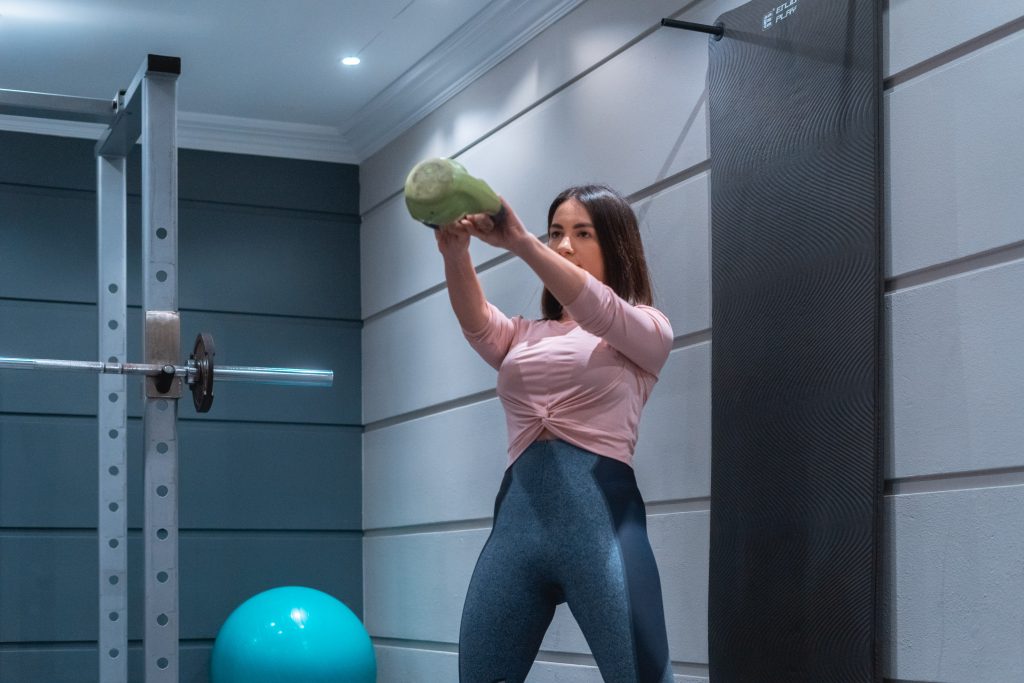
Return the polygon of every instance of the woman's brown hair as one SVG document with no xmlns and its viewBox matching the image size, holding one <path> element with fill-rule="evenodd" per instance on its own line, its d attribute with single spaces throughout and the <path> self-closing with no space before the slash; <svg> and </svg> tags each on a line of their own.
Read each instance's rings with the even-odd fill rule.
<svg viewBox="0 0 1024 683">
<path fill-rule="evenodd" d="M 568 188 L 562 192 L 553 200 L 548 213 L 548 227 L 552 222 L 556 211 L 561 204 L 571 199 L 577 200 L 589 213 L 601 251 L 607 285 L 623 299 L 632 304 L 652 305 L 652 289 L 636 215 L 627 201 L 615 191 L 604 185 L 582 185 Z M 541 303 L 543 318 L 549 320 L 559 320 L 563 313 L 563 305 L 545 288 L 542 295 Z"/>
</svg>

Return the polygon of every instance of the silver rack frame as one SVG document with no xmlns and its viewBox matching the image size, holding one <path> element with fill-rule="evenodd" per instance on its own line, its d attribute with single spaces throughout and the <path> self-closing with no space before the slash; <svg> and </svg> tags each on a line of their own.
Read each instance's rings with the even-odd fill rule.
<svg viewBox="0 0 1024 683">
<path fill-rule="evenodd" d="M 149 54 L 127 90 L 121 91 L 111 101 L 0 89 L 0 114 L 101 123 L 108 125 L 96 144 L 98 179 L 98 309 L 100 362 L 0 357 L 0 369 L 83 371 L 100 372 L 98 423 L 99 459 L 99 679 L 105 683 L 128 683 L 127 598 L 127 423 L 126 374 L 144 374 L 145 396 L 144 418 L 144 667 L 146 683 L 177 683 L 179 679 L 178 526 L 178 403 L 185 385 L 197 379 L 195 364 L 180 366 L 180 317 L 178 309 L 178 171 L 176 86 L 181 59 Z M 126 360 L 126 157 L 142 137 L 142 271 L 145 363 L 133 364 Z M 282 368 L 216 367 L 216 379 L 310 386 L 331 386 L 333 372 Z M 157 387 L 157 380 L 172 375 L 170 389 Z"/>
</svg>

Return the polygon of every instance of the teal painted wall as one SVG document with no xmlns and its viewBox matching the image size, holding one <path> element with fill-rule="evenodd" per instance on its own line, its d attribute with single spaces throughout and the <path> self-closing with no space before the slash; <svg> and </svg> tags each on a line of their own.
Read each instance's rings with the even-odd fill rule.
<svg viewBox="0 0 1024 683">
<path fill-rule="evenodd" d="M 189 349 L 197 331 L 212 332 L 221 365 L 269 365 L 334 369 L 333 388 L 294 388 L 224 383 L 216 385 L 213 411 L 197 416 L 188 395 L 180 402 L 180 547 L 181 681 L 206 682 L 209 652 L 220 625 L 234 607 L 253 594 L 276 585 L 301 584 L 326 590 L 362 615 L 360 339 L 358 167 L 351 165 L 179 150 L 179 249 L 182 350 Z M 98 680 L 96 376 L 0 370 L 0 681 L 88 682 Z M 0 355 L 95 360 L 97 355 L 95 165 L 92 141 L 0 132 Z M 129 672 L 131 680 L 142 680 L 142 529 L 141 385 L 129 378 Z M 128 358 L 141 359 L 141 334 L 139 154 L 129 160 Z"/>
</svg>

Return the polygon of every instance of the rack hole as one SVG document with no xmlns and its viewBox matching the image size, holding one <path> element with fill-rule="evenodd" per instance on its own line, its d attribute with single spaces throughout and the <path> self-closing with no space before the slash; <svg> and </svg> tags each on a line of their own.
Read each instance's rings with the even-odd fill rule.
<svg viewBox="0 0 1024 683">
<path fill-rule="evenodd" d="M 109 620 L 112 621 L 117 621 L 119 618 L 119 614 L 116 612 L 110 612 L 108 615 Z"/>
<path fill-rule="evenodd" d="M 117 284 L 115 283 L 111 283 L 108 287 L 108 291 L 113 294 L 113 293 L 117 293 L 118 289 L 119 289 Z"/>
<path fill-rule="evenodd" d="M 115 320 L 110 320 L 108 323 L 108 327 L 112 330 L 116 330 L 119 326 L 117 321 Z"/>
<path fill-rule="evenodd" d="M 111 356 L 108 358 L 108 362 L 115 363 L 119 362 L 116 356 Z"/>
<path fill-rule="evenodd" d="M 157 452 L 161 454 L 166 454 L 169 448 L 167 444 L 163 442 L 159 442 L 156 447 Z"/>
<path fill-rule="evenodd" d="M 116 512 L 119 508 L 119 504 L 115 502 L 111 502 L 108 507 L 111 512 Z"/>
<path fill-rule="evenodd" d="M 169 535 L 167 529 L 159 529 L 156 534 L 159 540 L 163 540 L 167 539 L 168 535 Z"/>
<path fill-rule="evenodd" d="M 110 393 L 108 396 L 108 400 L 112 403 L 116 403 L 117 402 L 119 397 L 117 393 Z"/>
<path fill-rule="evenodd" d="M 166 229 L 164 228 L 159 228 L 156 232 L 156 236 L 161 240 L 166 238 L 168 233 Z"/>
<path fill-rule="evenodd" d="M 156 272 L 156 280 L 161 283 L 166 281 L 168 279 L 168 275 L 166 271 L 161 270 Z"/>
<path fill-rule="evenodd" d="M 117 658 L 119 654 L 119 650 L 115 649 L 111 649 L 110 651 L 109 649 L 109 656 L 112 658 Z"/>
<path fill-rule="evenodd" d="M 167 625 L 169 620 L 166 614 L 160 614 L 157 618 L 158 625 L 163 626 Z"/>
<path fill-rule="evenodd" d="M 157 495 L 161 497 L 165 497 L 168 493 L 168 488 L 162 485 L 157 487 L 156 491 Z"/>
<path fill-rule="evenodd" d="M 119 468 L 116 466 L 111 466 L 108 470 L 109 474 L 113 476 L 117 476 L 119 473 Z"/>
<path fill-rule="evenodd" d="M 156 577 L 158 582 L 163 583 L 167 582 L 169 575 L 165 572 L 162 571 L 157 573 Z"/>
<path fill-rule="evenodd" d="M 116 539 L 110 539 L 109 544 L 110 548 L 117 548 L 120 542 Z"/>
<path fill-rule="evenodd" d="M 109 583 L 112 585 L 117 585 L 119 581 L 119 577 L 115 575 L 111 575 L 108 579 Z"/>
<path fill-rule="evenodd" d="M 158 668 L 162 669 L 166 669 L 168 666 L 168 660 L 165 658 L 160 658 L 157 660 L 157 664 Z"/>
<path fill-rule="evenodd" d="M 111 429 L 108 433 L 110 438 L 115 440 L 118 436 L 118 430 L 114 429 Z"/>
</svg>

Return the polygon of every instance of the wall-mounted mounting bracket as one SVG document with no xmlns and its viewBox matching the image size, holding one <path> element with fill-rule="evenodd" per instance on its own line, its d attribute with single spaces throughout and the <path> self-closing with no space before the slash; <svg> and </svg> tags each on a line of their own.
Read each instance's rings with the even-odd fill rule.
<svg viewBox="0 0 1024 683">
<path fill-rule="evenodd" d="M 719 23 L 712 25 L 683 21 L 667 18 L 663 18 L 660 26 L 701 32 L 713 35 L 717 41 L 723 37 L 725 30 L 723 24 Z"/>
</svg>

